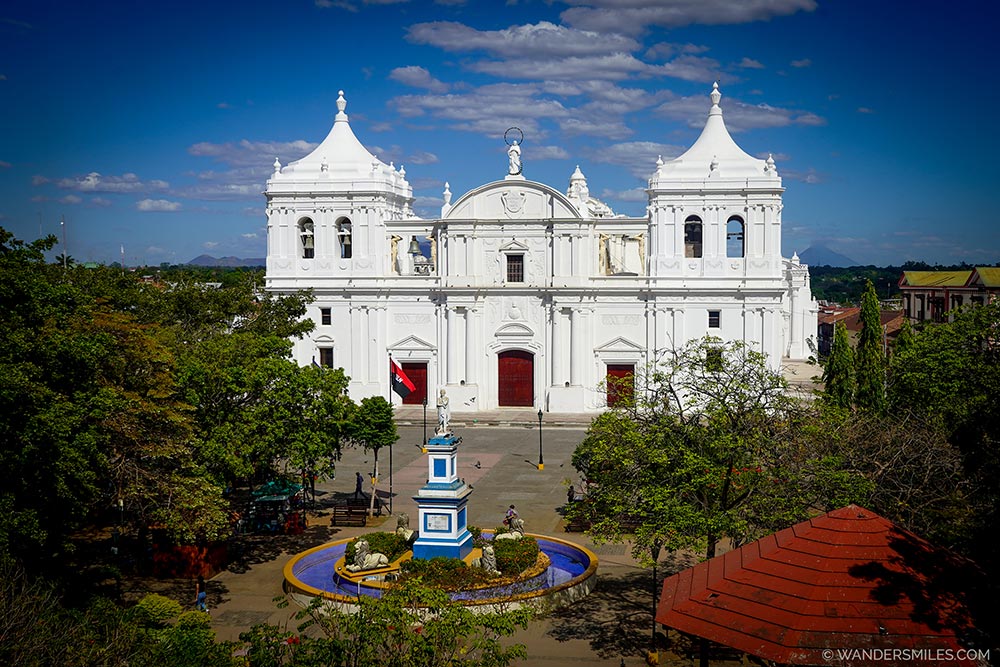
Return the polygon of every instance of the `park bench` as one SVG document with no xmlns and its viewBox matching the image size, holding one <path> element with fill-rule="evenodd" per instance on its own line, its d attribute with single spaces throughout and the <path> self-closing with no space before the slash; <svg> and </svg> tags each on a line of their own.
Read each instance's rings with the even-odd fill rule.
<svg viewBox="0 0 1000 667">
<path fill-rule="evenodd" d="M 566 520 L 565 529 L 566 532 L 584 532 L 590 528 L 590 522 L 579 518 L 571 520 Z"/>
<path fill-rule="evenodd" d="M 348 498 L 346 501 L 347 506 L 354 508 L 363 508 L 367 513 L 369 506 L 369 498 Z M 374 508 L 374 512 L 375 516 L 381 516 L 385 505 L 384 501 L 380 497 L 376 496 Z"/>
<path fill-rule="evenodd" d="M 355 526 L 362 527 L 366 526 L 367 520 L 367 507 L 362 507 L 355 505 L 334 505 L 331 509 L 331 525 L 340 526 Z"/>
</svg>

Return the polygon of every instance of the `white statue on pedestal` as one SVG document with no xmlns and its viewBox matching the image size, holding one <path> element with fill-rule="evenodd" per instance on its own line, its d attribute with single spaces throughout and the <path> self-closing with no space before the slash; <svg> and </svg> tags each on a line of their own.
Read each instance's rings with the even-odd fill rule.
<svg viewBox="0 0 1000 667">
<path fill-rule="evenodd" d="M 449 400 L 445 389 L 441 389 L 437 400 L 438 420 L 438 425 L 436 431 L 437 434 L 443 435 L 449 432 L 450 413 Z"/>
</svg>

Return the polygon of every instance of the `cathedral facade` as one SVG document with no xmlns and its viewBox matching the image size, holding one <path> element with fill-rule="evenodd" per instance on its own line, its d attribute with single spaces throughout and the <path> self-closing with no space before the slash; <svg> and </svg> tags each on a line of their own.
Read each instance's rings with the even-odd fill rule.
<svg viewBox="0 0 1000 667">
<path fill-rule="evenodd" d="M 268 231 L 266 286 L 273 293 L 314 290 L 308 315 L 317 323 L 309 337 L 294 342 L 297 363 L 345 368 L 352 398 L 388 394 L 390 354 L 417 388 L 403 402 L 433 404 L 440 389 L 446 389 L 454 412 L 516 407 L 558 412 L 596 412 L 616 399 L 603 388 L 608 377 L 625 378 L 656 359 L 657 352 L 708 335 L 743 341 L 765 354 L 774 369 L 785 359 L 806 359 L 816 338 L 817 316 L 806 266 L 781 256 L 782 183 L 772 159 L 760 160 L 741 151 L 724 126 L 718 86 L 713 87 L 705 129 L 689 150 L 673 160 L 658 160 L 648 181 L 646 217 L 621 217 L 590 194 L 586 179 L 577 167 L 565 193 L 522 176 L 520 137 L 509 137 L 506 176 L 453 199 L 446 183 L 440 217 L 421 220 L 412 211 L 413 195 L 404 169 L 382 163 L 363 146 L 351 129 L 342 92 L 334 125 L 326 139 L 310 154 L 283 167 L 277 160 L 266 188 Z"/>
</svg>

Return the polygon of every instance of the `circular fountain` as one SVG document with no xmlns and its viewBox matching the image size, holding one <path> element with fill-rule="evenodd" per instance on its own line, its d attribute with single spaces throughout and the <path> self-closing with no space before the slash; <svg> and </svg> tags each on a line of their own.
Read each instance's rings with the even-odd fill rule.
<svg viewBox="0 0 1000 667">
<path fill-rule="evenodd" d="M 543 535 L 525 534 L 537 540 L 540 550 L 549 559 L 549 566 L 539 573 L 514 582 L 453 592 L 451 598 L 464 604 L 487 610 L 500 603 L 509 608 L 526 604 L 543 609 L 563 606 L 587 595 L 592 589 L 598 564 L 598 557 L 588 549 L 564 540 Z M 348 611 L 360 596 L 380 597 L 385 587 L 391 584 L 400 564 L 409 554 L 385 568 L 357 573 L 348 573 L 344 567 L 344 557 L 350 538 L 319 546 L 296 555 L 285 565 L 284 572 L 286 590 L 291 598 L 306 607 L 316 597 L 344 605 Z M 483 536 L 489 539 L 493 531 L 483 531 Z"/>
<path fill-rule="evenodd" d="M 436 437 L 428 441 L 428 481 L 414 498 L 418 506 L 420 531 L 410 550 L 394 562 L 359 569 L 345 564 L 345 556 L 350 539 L 332 542 L 303 552 L 293 557 L 284 568 L 286 593 L 299 604 L 307 605 L 317 597 L 342 605 L 345 610 L 351 611 L 360 596 L 378 597 L 397 577 L 401 563 L 407 559 L 455 558 L 470 562 L 480 555 L 466 524 L 467 505 L 472 489 L 457 477 L 457 452 L 461 439 L 448 432 L 445 424 Z M 526 534 L 536 540 L 542 555 L 536 567 L 525 571 L 519 579 L 504 578 L 496 585 L 488 585 L 452 592 L 451 599 L 480 610 L 490 610 L 501 604 L 506 607 L 528 605 L 538 608 L 551 608 L 565 605 L 588 594 L 593 586 L 598 560 L 594 552 L 570 542 L 549 536 Z M 490 542 L 493 538 L 493 531 L 484 530 L 481 536 Z"/>
</svg>

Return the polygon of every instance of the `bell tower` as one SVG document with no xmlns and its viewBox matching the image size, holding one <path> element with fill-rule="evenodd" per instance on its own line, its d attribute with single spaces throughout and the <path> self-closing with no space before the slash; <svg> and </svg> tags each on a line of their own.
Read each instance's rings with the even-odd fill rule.
<svg viewBox="0 0 1000 667">
<path fill-rule="evenodd" d="M 280 287 L 284 279 L 315 278 L 351 278 L 388 275 L 390 271 L 385 222 L 413 217 L 412 205 L 414 198 L 403 168 L 381 162 L 364 147 L 352 131 L 346 111 L 347 101 L 340 90 L 333 127 L 326 138 L 308 155 L 283 167 L 276 158 L 266 188 L 268 231 L 267 274 L 269 287 Z"/>
</svg>

